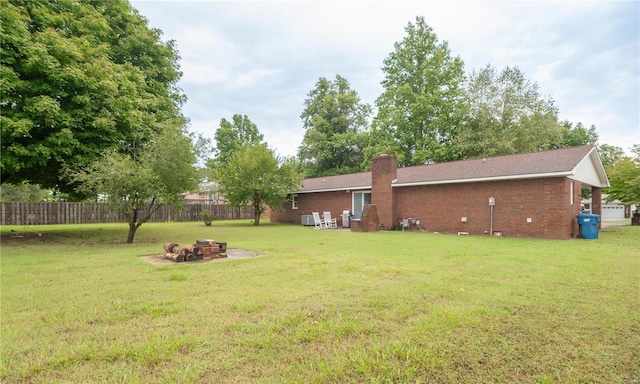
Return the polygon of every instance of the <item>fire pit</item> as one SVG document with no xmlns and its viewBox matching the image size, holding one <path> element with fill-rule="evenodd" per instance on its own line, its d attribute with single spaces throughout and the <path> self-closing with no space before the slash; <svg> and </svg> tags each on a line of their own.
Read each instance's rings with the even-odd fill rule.
<svg viewBox="0 0 640 384">
<path fill-rule="evenodd" d="M 175 262 L 198 261 L 209 260 L 227 257 L 227 242 L 216 242 L 215 240 L 206 240 L 196 240 L 196 243 L 192 245 L 188 245 L 182 248 L 176 243 L 167 242 L 163 246 L 165 253 L 165 258 Z"/>
</svg>

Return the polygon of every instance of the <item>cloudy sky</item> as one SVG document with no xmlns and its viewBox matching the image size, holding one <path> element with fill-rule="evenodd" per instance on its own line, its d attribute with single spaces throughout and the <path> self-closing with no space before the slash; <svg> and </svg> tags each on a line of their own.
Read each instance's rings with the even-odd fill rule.
<svg viewBox="0 0 640 384">
<path fill-rule="evenodd" d="M 442 41 L 447 41 L 452 54 L 463 59 L 467 73 L 490 64 L 500 71 L 507 66 L 520 68 L 528 79 L 537 83 L 541 94 L 552 97 L 560 111 L 560 119 L 589 126 L 596 125 L 601 142 L 627 149 L 640 141 L 640 1 L 543 1 L 521 2 L 493 1 L 414 1 L 410 2 L 320 1 L 185 1 L 136 0 L 131 4 L 149 20 L 149 26 L 163 30 L 163 40 L 175 40 L 180 53 L 183 76 L 179 84 L 188 98 L 183 111 L 191 122 L 191 129 L 212 139 L 221 119 L 230 120 L 234 114 L 247 115 L 258 127 L 268 144 L 281 156 L 295 155 L 305 133 L 300 117 L 305 99 L 321 76 L 333 80 L 337 74 L 346 78 L 364 103 L 372 105 L 383 90 L 381 86 L 383 61 L 406 34 L 404 27 L 421 15 Z"/>
</svg>

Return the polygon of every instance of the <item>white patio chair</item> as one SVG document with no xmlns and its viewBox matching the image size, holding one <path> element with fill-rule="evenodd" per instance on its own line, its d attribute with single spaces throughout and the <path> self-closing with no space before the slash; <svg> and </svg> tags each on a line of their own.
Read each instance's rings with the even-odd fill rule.
<svg viewBox="0 0 640 384">
<path fill-rule="evenodd" d="M 325 223 L 320 217 L 319 212 L 312 212 L 314 223 L 314 228 L 317 229 L 323 229 L 327 228 L 326 224 Z"/>
<path fill-rule="evenodd" d="M 326 228 L 330 228 L 334 229 L 337 228 L 337 223 L 335 218 L 332 219 L 331 217 L 331 213 L 326 211 L 322 213 L 323 214 L 325 226 Z"/>
</svg>

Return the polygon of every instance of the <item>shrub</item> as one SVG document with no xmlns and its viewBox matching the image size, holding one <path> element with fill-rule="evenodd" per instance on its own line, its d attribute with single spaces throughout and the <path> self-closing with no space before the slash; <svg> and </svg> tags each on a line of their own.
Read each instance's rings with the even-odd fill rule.
<svg viewBox="0 0 640 384">
<path fill-rule="evenodd" d="M 204 210 L 199 213 L 199 214 L 200 219 L 203 221 L 206 226 L 211 226 L 212 223 L 215 218 L 215 214 L 213 212 L 209 212 L 209 211 Z"/>
</svg>

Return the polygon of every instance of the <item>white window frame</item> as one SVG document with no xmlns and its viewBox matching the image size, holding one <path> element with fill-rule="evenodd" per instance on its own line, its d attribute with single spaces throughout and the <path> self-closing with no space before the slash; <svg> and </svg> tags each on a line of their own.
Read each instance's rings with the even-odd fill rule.
<svg viewBox="0 0 640 384">
<path fill-rule="evenodd" d="M 293 210 L 297 210 L 298 208 L 298 196 L 297 194 L 293 194 L 292 197 L 292 208 Z"/>
<path fill-rule="evenodd" d="M 361 191 L 353 191 L 352 194 L 352 211 L 351 211 L 354 216 L 355 219 L 360 219 L 361 214 L 363 209 L 365 199 L 363 195 L 368 194 L 371 198 L 372 196 L 372 191 L 370 190 L 363 190 Z M 356 202 L 355 195 L 357 194 L 361 194 L 362 196 L 362 202 L 361 200 L 362 206 L 358 209 L 356 209 Z"/>
<path fill-rule="evenodd" d="M 570 182 L 570 204 L 573 205 L 574 205 L 574 181 Z"/>
</svg>

